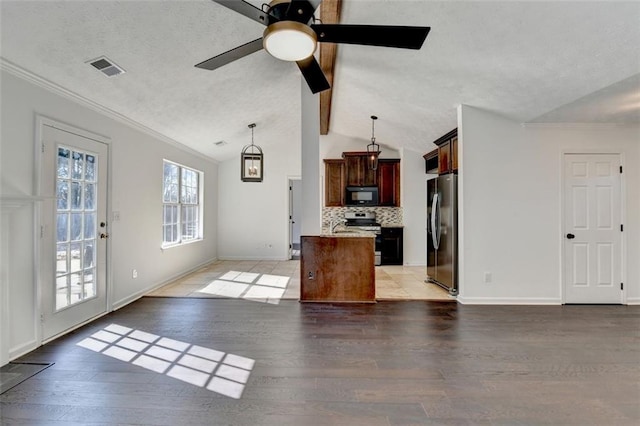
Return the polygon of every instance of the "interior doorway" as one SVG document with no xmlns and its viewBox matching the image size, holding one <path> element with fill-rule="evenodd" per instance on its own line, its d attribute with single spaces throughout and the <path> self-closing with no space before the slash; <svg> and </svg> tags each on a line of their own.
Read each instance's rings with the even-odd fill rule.
<svg viewBox="0 0 640 426">
<path fill-rule="evenodd" d="M 289 259 L 294 260 L 300 260 L 300 240 L 301 230 L 302 198 L 302 180 L 299 178 L 290 178 L 288 184 L 289 182 Z"/>
</svg>

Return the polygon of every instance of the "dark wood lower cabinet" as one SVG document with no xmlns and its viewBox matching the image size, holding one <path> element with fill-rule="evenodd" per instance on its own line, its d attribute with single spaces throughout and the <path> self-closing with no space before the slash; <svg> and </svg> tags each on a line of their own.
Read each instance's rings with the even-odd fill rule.
<svg viewBox="0 0 640 426">
<path fill-rule="evenodd" d="M 301 236 L 301 240 L 300 287 L 300 302 L 375 302 L 374 237 Z"/>
<path fill-rule="evenodd" d="M 381 233 L 382 237 L 381 258 L 381 265 L 403 265 L 403 228 L 396 227 L 392 228 L 387 228 L 383 227 Z"/>
</svg>

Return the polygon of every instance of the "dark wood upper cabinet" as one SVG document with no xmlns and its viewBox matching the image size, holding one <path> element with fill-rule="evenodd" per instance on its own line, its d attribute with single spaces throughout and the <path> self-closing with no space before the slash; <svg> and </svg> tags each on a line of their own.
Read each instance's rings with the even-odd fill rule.
<svg viewBox="0 0 640 426">
<path fill-rule="evenodd" d="M 377 172 L 369 167 L 368 160 L 368 156 L 366 152 L 344 152 L 343 156 L 345 164 L 345 170 L 346 186 L 377 186 Z"/>
<path fill-rule="evenodd" d="M 457 171 L 458 169 L 458 139 L 457 135 L 451 139 L 451 167 L 452 171 Z"/>
<path fill-rule="evenodd" d="M 457 172 L 458 168 L 458 144 L 457 129 L 455 129 L 441 137 L 434 142 L 437 148 L 424 155 L 426 172 L 428 174 L 433 173 L 444 174 Z"/>
<path fill-rule="evenodd" d="M 438 152 L 437 148 L 422 156 L 425 160 L 425 169 L 427 174 L 438 174 Z"/>
<path fill-rule="evenodd" d="M 325 159 L 325 205 L 328 207 L 339 207 L 344 205 L 345 181 L 345 161 L 341 159 Z"/>
<path fill-rule="evenodd" d="M 449 140 L 438 147 L 438 173 L 443 174 L 448 173 L 451 169 L 451 145 Z"/>
<path fill-rule="evenodd" d="M 400 159 L 379 159 L 378 167 L 379 206 L 400 206 Z"/>
<path fill-rule="evenodd" d="M 325 159 L 325 207 L 339 207 L 345 205 L 345 187 L 350 186 L 378 186 L 379 200 L 379 206 L 400 206 L 400 159 L 379 159 L 377 170 L 369 170 L 366 152 L 345 152 L 342 159 Z"/>
</svg>

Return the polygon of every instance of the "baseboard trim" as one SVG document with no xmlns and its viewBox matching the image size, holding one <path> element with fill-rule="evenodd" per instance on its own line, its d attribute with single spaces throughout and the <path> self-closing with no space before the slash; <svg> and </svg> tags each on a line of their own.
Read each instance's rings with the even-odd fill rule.
<svg viewBox="0 0 640 426">
<path fill-rule="evenodd" d="M 154 284 L 127 297 L 113 303 L 111 307 L 111 311 L 115 311 L 143 297 L 147 294 L 156 290 L 176 280 L 186 276 L 200 269 L 209 265 L 218 260 L 217 258 L 214 258 L 201 263 L 185 271 L 176 274 L 158 283 Z"/>
<path fill-rule="evenodd" d="M 222 261 L 227 260 L 254 260 L 258 261 L 262 260 L 269 261 L 286 261 L 290 259 L 279 257 L 275 257 L 253 256 L 222 256 L 217 259 Z"/>
<path fill-rule="evenodd" d="M 640 298 L 627 298 L 626 304 L 629 305 L 640 305 Z"/>
<path fill-rule="evenodd" d="M 40 346 L 37 339 L 33 339 L 28 342 L 22 344 L 16 347 L 9 349 L 8 360 L 10 362 L 36 349 Z"/>
<path fill-rule="evenodd" d="M 561 305 L 563 301 L 559 298 L 501 298 L 479 297 L 465 297 L 461 295 L 457 295 L 457 301 L 462 304 L 475 305 Z"/>
</svg>

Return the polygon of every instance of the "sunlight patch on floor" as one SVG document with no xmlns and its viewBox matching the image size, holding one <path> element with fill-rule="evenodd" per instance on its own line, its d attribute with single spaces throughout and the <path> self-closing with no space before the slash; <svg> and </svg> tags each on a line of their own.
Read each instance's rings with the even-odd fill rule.
<svg viewBox="0 0 640 426">
<path fill-rule="evenodd" d="M 77 345 L 85 348 L 182 381 L 236 399 L 240 399 L 256 360 L 176 340 L 133 329 L 116 324 L 112 324 L 80 341 Z"/>
<path fill-rule="evenodd" d="M 213 295 L 234 298 L 238 298 L 265 303 L 274 304 L 279 304 L 284 294 L 290 278 L 285 276 L 253 273 L 234 271 L 229 271 L 197 292 Z"/>
</svg>

